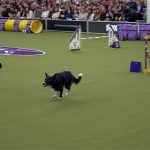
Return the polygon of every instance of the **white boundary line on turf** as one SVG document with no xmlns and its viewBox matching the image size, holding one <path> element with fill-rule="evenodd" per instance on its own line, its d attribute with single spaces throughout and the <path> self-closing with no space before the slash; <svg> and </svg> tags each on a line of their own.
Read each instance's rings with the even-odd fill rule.
<svg viewBox="0 0 150 150">
<path fill-rule="evenodd" d="M 89 39 L 95 39 L 104 38 L 108 38 L 108 36 L 99 36 L 97 37 L 89 37 L 81 38 L 82 40 Z"/>
</svg>

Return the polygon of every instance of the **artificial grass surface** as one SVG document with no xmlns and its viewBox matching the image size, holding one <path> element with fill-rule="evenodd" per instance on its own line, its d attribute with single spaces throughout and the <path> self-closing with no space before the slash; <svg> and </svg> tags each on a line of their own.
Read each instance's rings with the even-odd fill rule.
<svg viewBox="0 0 150 150">
<path fill-rule="evenodd" d="M 0 59 L 3 63 L 3 67 L 0 71 L 0 149 L 17 149 L 21 150 L 26 149 L 49 149 L 53 150 L 60 149 L 69 150 L 82 149 L 86 150 L 103 149 L 127 150 L 140 149 L 138 150 L 150 149 L 149 137 L 150 131 L 150 86 L 149 82 L 150 76 L 142 73 L 130 73 L 130 61 L 141 61 L 144 66 L 144 41 L 121 41 L 121 49 L 114 49 L 107 47 L 107 39 L 82 40 L 82 45 L 81 52 L 77 53 L 72 53 L 68 50 L 71 33 L 55 32 L 44 32 L 40 34 L 29 34 L 9 32 L 0 32 L 0 46 L 7 46 L 27 48 L 43 50 L 47 53 L 42 56 L 32 56 L 28 57 L 20 56 L 7 56 L 1 55 Z M 42 82 L 44 78 L 44 73 L 52 74 L 56 72 L 64 71 L 65 70 L 71 70 L 77 76 L 81 71 L 83 74 L 83 79 L 79 85 L 73 85 L 70 95 L 62 100 L 53 100 L 51 97 L 51 92 L 49 88 L 42 87 Z"/>
</svg>

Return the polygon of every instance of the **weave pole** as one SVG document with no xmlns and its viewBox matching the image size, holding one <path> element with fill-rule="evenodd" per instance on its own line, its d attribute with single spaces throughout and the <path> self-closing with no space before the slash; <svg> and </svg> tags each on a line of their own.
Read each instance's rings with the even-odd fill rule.
<svg viewBox="0 0 150 150">
<path fill-rule="evenodd" d="M 144 69 L 145 69 L 149 68 L 147 66 L 147 62 L 148 52 L 149 54 L 148 49 L 147 40 L 145 40 L 145 57 L 144 55 L 145 59 L 144 57 L 145 62 L 145 66 Z"/>
<path fill-rule="evenodd" d="M 144 55 L 144 61 L 145 59 L 144 66 L 144 73 L 147 73 L 145 74 L 150 73 L 150 67 L 149 69 L 148 64 L 150 64 L 150 55 L 148 47 L 148 40 L 150 40 L 150 34 L 149 34 L 145 36 L 145 42 Z"/>
</svg>

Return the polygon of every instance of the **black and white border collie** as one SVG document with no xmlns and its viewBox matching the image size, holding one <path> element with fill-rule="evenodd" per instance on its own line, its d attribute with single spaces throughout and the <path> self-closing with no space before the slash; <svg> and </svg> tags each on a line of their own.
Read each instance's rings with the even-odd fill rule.
<svg viewBox="0 0 150 150">
<path fill-rule="evenodd" d="M 63 95 L 63 91 L 65 87 L 68 91 L 68 92 L 64 94 L 67 95 L 68 95 L 69 92 L 73 83 L 77 84 L 81 81 L 82 77 L 83 74 L 81 72 L 78 76 L 78 78 L 77 78 L 69 71 L 62 71 L 64 72 L 56 73 L 52 76 L 49 76 L 46 72 L 45 75 L 45 79 L 43 83 L 44 88 L 45 87 L 49 86 L 50 87 L 56 92 L 52 97 L 57 97 L 55 96 L 59 95 L 59 99 L 61 99 Z"/>
</svg>

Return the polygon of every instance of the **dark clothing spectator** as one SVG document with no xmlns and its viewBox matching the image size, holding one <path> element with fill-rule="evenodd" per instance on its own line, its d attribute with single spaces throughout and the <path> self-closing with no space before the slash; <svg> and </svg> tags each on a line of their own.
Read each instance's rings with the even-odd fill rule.
<svg viewBox="0 0 150 150">
<path fill-rule="evenodd" d="M 42 11 L 41 7 L 38 7 L 34 12 L 34 17 L 37 18 L 41 18 L 42 12 Z"/>
<path fill-rule="evenodd" d="M 72 20 L 73 19 L 73 15 L 70 9 L 68 9 L 65 15 L 65 19 L 68 20 Z"/>
<path fill-rule="evenodd" d="M 59 19 L 65 19 L 66 13 L 66 12 L 65 8 L 62 8 L 59 15 Z"/>
</svg>

